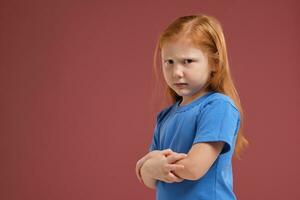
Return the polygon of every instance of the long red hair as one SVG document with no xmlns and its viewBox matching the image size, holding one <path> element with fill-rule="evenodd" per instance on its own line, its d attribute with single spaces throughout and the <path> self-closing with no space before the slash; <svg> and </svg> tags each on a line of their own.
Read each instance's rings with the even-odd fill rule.
<svg viewBox="0 0 300 200">
<path fill-rule="evenodd" d="M 225 40 L 222 28 L 220 22 L 214 17 L 206 15 L 190 15 L 188 16 L 183 16 L 176 19 L 169 25 L 166 28 L 159 36 L 155 49 L 154 56 L 154 71 L 156 87 L 155 90 L 163 89 L 163 97 L 164 101 L 174 103 L 181 99 L 182 97 L 177 95 L 166 83 L 165 81 L 161 82 L 162 78 L 160 68 L 157 67 L 157 54 L 161 53 L 161 49 L 164 44 L 169 41 L 178 38 L 183 38 L 188 40 L 205 52 L 208 57 L 209 66 L 214 65 L 216 66 L 216 71 L 212 73 L 210 78 L 204 87 L 208 90 L 222 93 L 228 96 L 232 99 L 239 110 L 240 114 L 240 125 L 235 146 L 234 154 L 239 160 L 241 152 L 250 144 L 243 134 L 244 124 L 244 115 L 239 96 L 234 84 L 234 82 L 231 76 L 228 60 Z M 161 86 L 164 88 L 159 88 Z"/>
</svg>

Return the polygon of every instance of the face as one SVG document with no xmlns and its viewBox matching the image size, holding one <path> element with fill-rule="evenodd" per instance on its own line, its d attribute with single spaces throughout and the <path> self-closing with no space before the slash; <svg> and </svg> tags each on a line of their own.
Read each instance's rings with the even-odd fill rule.
<svg viewBox="0 0 300 200">
<path fill-rule="evenodd" d="M 169 87 L 173 89 L 177 94 L 183 98 L 181 105 L 185 105 L 189 103 L 195 99 L 203 95 L 207 92 L 203 86 L 209 79 L 212 68 L 208 65 L 208 59 L 204 52 L 199 48 L 198 48 L 187 41 L 182 39 L 180 40 L 174 40 L 166 42 L 162 47 L 161 51 L 162 63 L 162 67 L 163 73 L 165 80 Z"/>
</svg>

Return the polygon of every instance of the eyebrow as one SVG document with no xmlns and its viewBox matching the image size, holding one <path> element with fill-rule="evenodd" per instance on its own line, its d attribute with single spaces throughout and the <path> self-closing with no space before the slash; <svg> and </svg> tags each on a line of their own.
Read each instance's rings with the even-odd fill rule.
<svg viewBox="0 0 300 200">
<path fill-rule="evenodd" d="M 182 57 L 178 59 L 180 60 L 189 59 L 194 60 L 198 60 L 198 58 L 191 56 L 185 56 L 187 57 Z M 166 61 L 169 60 L 173 60 L 173 58 L 166 58 L 162 60 Z"/>
</svg>

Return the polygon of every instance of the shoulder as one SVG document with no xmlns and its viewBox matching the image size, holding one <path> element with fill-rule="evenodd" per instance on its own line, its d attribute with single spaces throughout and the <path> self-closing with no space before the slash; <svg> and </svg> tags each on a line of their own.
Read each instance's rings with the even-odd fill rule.
<svg viewBox="0 0 300 200">
<path fill-rule="evenodd" d="M 222 93 L 218 92 L 215 92 L 211 95 L 210 95 L 202 105 L 201 110 L 211 106 L 215 107 L 226 108 L 231 108 L 239 113 L 239 111 L 236 105 L 232 99 L 228 96 Z"/>
</svg>

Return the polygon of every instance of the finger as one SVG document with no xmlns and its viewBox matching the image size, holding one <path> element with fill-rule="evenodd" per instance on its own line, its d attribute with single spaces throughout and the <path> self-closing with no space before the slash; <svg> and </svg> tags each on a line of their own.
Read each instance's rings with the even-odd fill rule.
<svg viewBox="0 0 300 200">
<path fill-rule="evenodd" d="M 168 178 L 167 174 L 161 177 L 157 177 L 157 181 L 158 180 L 169 183 L 172 181 Z"/>
<path fill-rule="evenodd" d="M 185 179 L 179 177 L 175 175 L 174 175 L 176 178 L 175 182 L 181 182 Z"/>
<path fill-rule="evenodd" d="M 181 182 L 185 179 L 182 178 L 178 178 L 180 179 L 176 182 Z"/>
<path fill-rule="evenodd" d="M 175 156 L 175 157 L 178 156 L 183 156 L 183 157 L 188 155 L 184 153 L 176 153 L 178 152 L 170 151 L 172 152 L 167 155 L 166 156 L 166 157 Z"/>
<path fill-rule="evenodd" d="M 139 169 L 143 166 L 146 161 L 146 159 L 144 159 L 140 160 L 137 164 L 137 168 L 139 168 Z"/>
<path fill-rule="evenodd" d="M 184 165 L 176 164 L 167 164 L 165 167 L 166 171 L 173 171 L 180 170 L 184 169 Z"/>
<path fill-rule="evenodd" d="M 162 180 L 165 182 L 169 183 L 173 183 L 174 182 L 170 176 L 168 175 L 170 174 L 166 174 L 163 178 Z"/>
<path fill-rule="evenodd" d="M 140 170 L 139 166 L 138 168 L 137 166 L 135 170 L 136 174 L 136 175 L 139 181 L 141 181 Z"/>
<path fill-rule="evenodd" d="M 166 150 L 162 150 L 161 153 L 164 155 L 169 155 L 173 153 L 174 152 L 170 149 L 164 149 Z"/>
<path fill-rule="evenodd" d="M 170 171 L 176 178 L 176 182 L 182 182 L 184 179 L 180 177 L 172 171 Z"/>
<path fill-rule="evenodd" d="M 146 159 L 143 158 L 139 160 L 136 164 L 135 171 L 136 175 L 141 182 L 142 178 L 140 172 L 140 171 L 146 160 Z"/>
<path fill-rule="evenodd" d="M 176 179 L 174 180 L 177 182 L 182 182 L 184 179 L 178 176 L 178 175 L 171 171 L 171 175 L 172 173 Z"/>
<path fill-rule="evenodd" d="M 143 160 L 139 160 L 136 164 L 136 172 L 138 172 L 144 163 L 144 161 Z"/>
<path fill-rule="evenodd" d="M 171 172 L 169 172 L 168 176 L 170 181 L 174 182 L 178 182 L 181 180 Z"/>
<path fill-rule="evenodd" d="M 171 155 L 167 157 L 167 162 L 170 163 L 174 163 L 176 161 L 187 157 L 187 155 L 185 154 L 173 154 L 175 155 Z"/>
<path fill-rule="evenodd" d="M 172 183 L 172 181 L 168 179 L 163 179 L 162 181 L 166 182 L 167 183 Z"/>
</svg>

